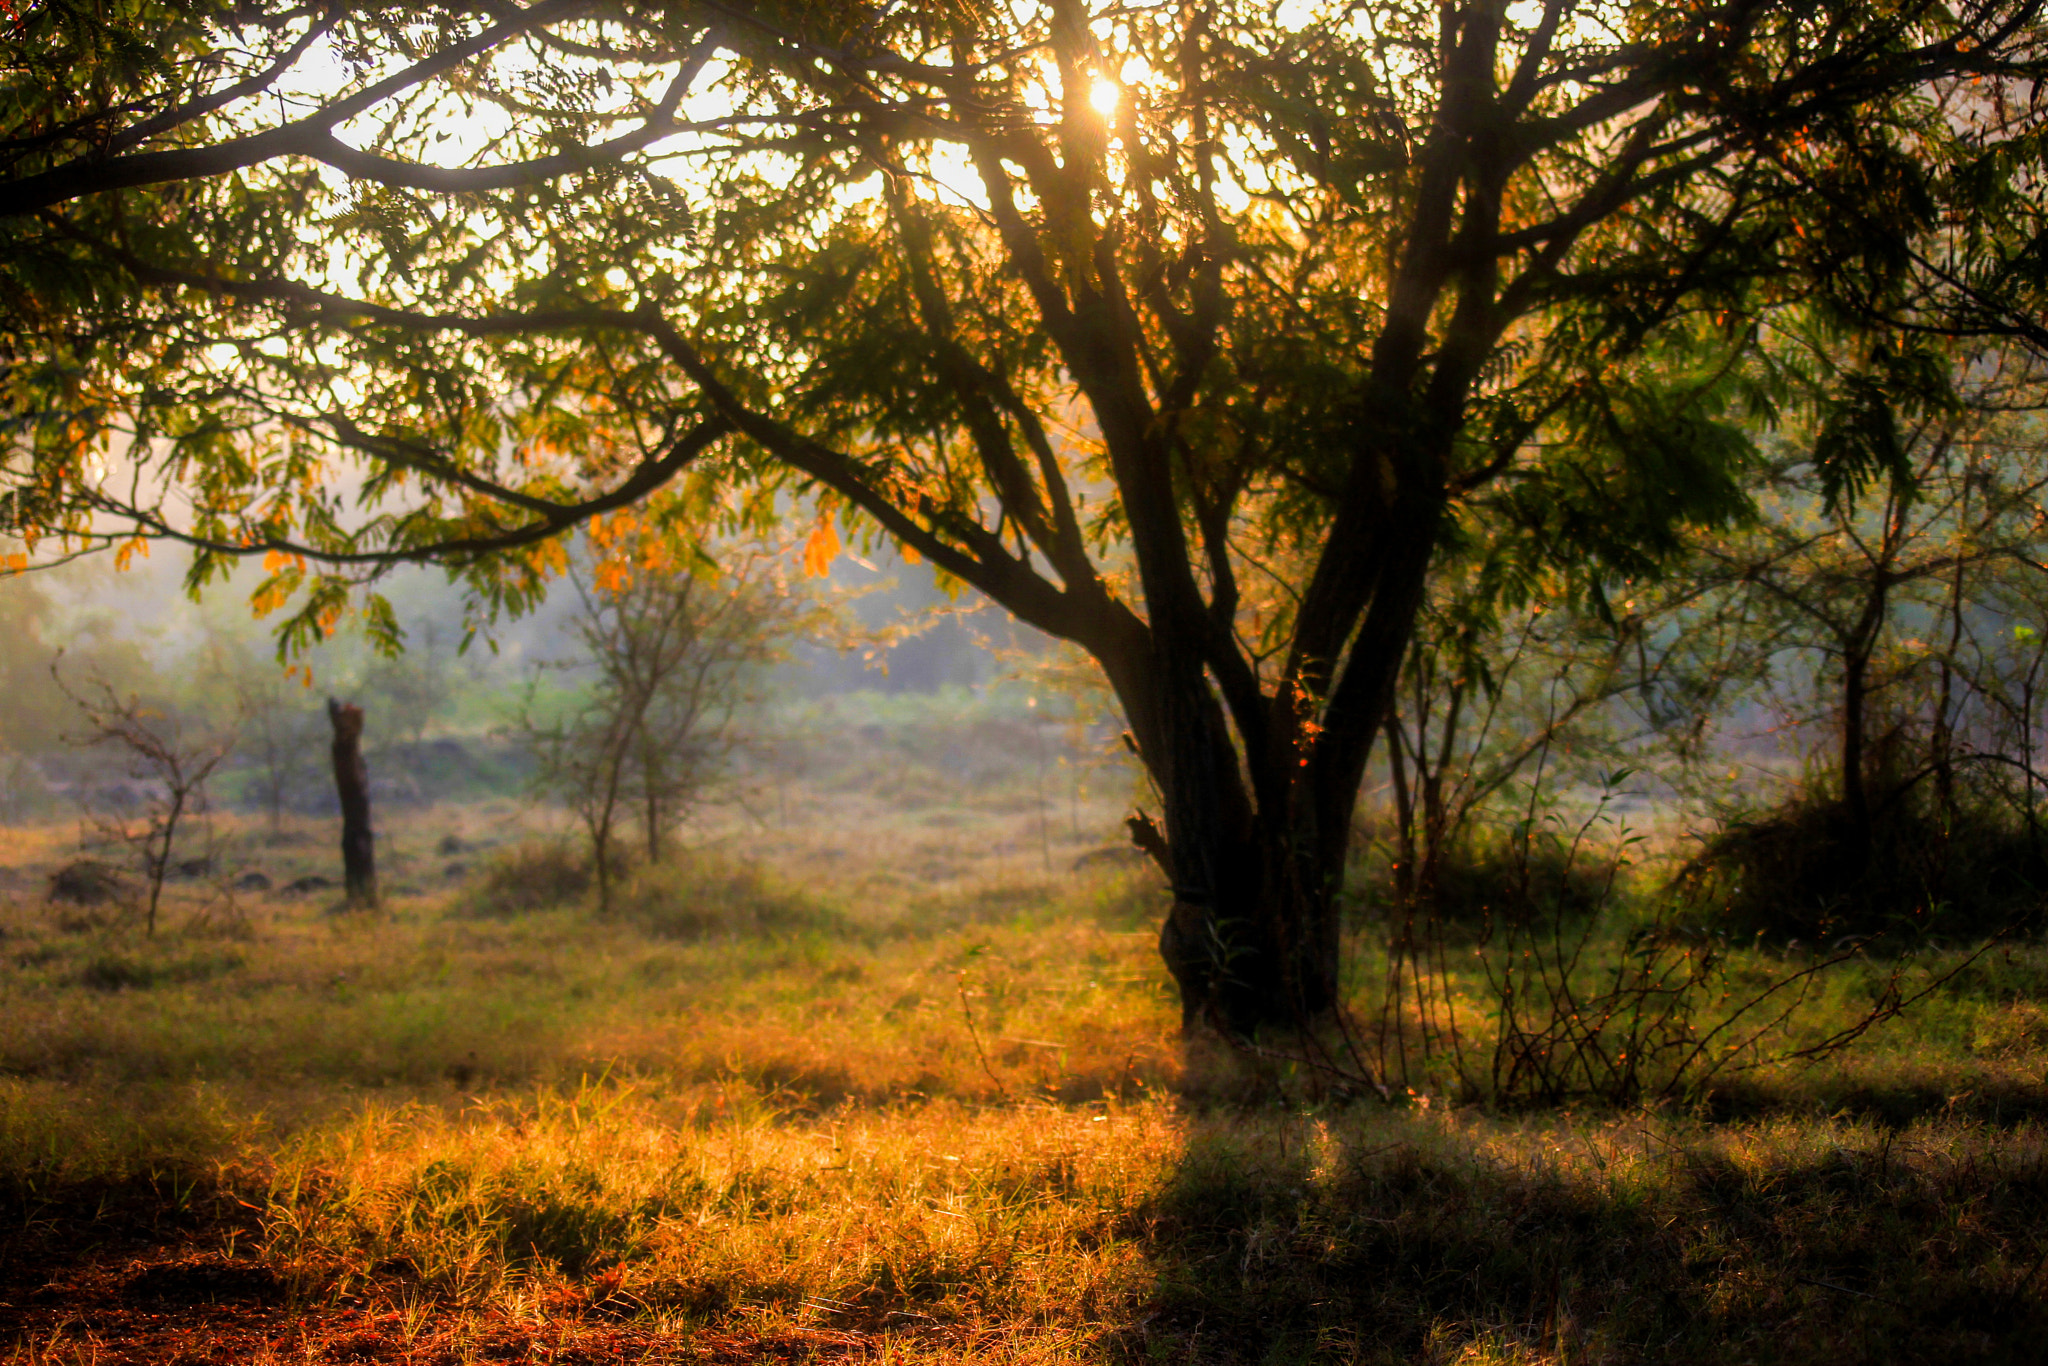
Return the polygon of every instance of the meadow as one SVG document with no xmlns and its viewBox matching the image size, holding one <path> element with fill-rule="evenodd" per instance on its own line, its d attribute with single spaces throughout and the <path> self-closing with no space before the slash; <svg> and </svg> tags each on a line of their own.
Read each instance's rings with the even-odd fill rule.
<svg viewBox="0 0 2048 1366">
<path fill-rule="evenodd" d="M 906 749 L 908 729 L 881 725 L 699 817 L 675 859 L 637 872 L 609 917 L 597 916 L 544 816 L 508 799 L 416 808 L 388 816 L 382 833 L 383 910 L 349 914 L 331 889 L 281 890 L 334 862 L 323 821 L 224 822 L 233 873 L 269 881 L 231 899 L 182 883 L 157 936 L 107 911 L 46 901 L 47 875 L 73 855 L 75 825 L 19 827 L 0 840 L 0 1360 L 11 1363 L 636 1361 L 1521 1362 L 2037 1360 L 2048 1322 L 2047 950 L 2028 941 L 1845 964 L 1780 1033 L 1788 1045 L 1856 1018 L 1895 975 L 1938 986 L 1906 1013 L 1820 1061 L 1757 1066 L 1659 1104 L 1518 1107 L 1442 1092 L 1362 1094 L 1301 1063 L 1180 1036 L 1178 1006 L 1153 944 L 1164 889 L 1115 843 L 1121 787 L 1047 784 L 1042 763 L 989 779 L 1032 735 L 989 722 Z M 1381 927 L 1360 923 L 1351 955 L 1362 1020 L 1385 959 Z M 1784 953 L 1734 951 L 1738 972 L 1783 967 Z"/>
</svg>

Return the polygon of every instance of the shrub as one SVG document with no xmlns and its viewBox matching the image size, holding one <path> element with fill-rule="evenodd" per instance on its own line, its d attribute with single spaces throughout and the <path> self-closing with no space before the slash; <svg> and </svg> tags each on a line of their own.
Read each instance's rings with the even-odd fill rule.
<svg viewBox="0 0 2048 1366">
<path fill-rule="evenodd" d="M 119 902 L 126 893 L 125 881 L 119 871 L 110 865 L 89 859 L 72 861 L 49 876 L 48 900 L 52 903 L 66 903 L 82 907 L 95 907 Z"/>
<path fill-rule="evenodd" d="M 843 914 L 746 863 L 732 863 L 699 856 L 644 867 L 621 889 L 614 902 L 615 913 L 657 937 L 690 940 L 726 935 L 782 936 L 813 931 L 843 932 L 847 927 Z"/>
<path fill-rule="evenodd" d="M 1376 1006 L 1342 1036 L 1352 1062 L 1327 1068 L 1347 1085 L 1414 1092 L 1436 1090 L 1506 1108 L 1546 1107 L 1586 1100 L 1612 1104 L 1698 1099 L 1726 1077 L 1794 1058 L 1816 1058 L 1840 1049 L 1939 988 L 1958 968 L 1909 990 L 1900 961 L 1847 1026 L 1792 1047 L 1784 1027 L 1810 1005 L 1826 1003 L 1823 974 L 1854 959 L 1850 952 L 1761 972 L 1732 970 L 1724 945 L 1687 919 L 1691 907 L 1684 899 L 1627 888 L 1622 881 L 1633 839 L 1609 843 L 1591 838 L 1605 822 L 1604 806 L 1574 827 L 1552 816 L 1507 828 L 1498 848 L 1442 861 L 1428 900 L 1395 897 L 1389 904 L 1383 986 Z"/>
<path fill-rule="evenodd" d="M 1859 831 L 1838 801 L 1801 796 L 1752 820 L 1729 820 L 1680 874 L 1680 891 L 1701 919 L 1733 935 L 1783 942 L 1833 944 L 1849 937 L 1878 937 L 1901 946 L 1933 934 L 1973 938 L 2035 923 L 2048 875 L 2038 836 L 2011 803 L 1983 786 L 1960 790 L 1948 804 L 1937 801 L 1928 785 L 1895 785 L 1873 813 L 1867 831 Z"/>
<path fill-rule="evenodd" d="M 96 991 L 148 990 L 155 987 L 205 982 L 233 972 L 243 965 L 242 956 L 229 953 L 211 953 L 165 958 L 148 958 L 114 952 L 98 954 L 84 964 L 77 975 L 77 984 Z"/>
<path fill-rule="evenodd" d="M 1359 917 L 1398 934 L 1405 927 L 1436 926 L 1445 937 L 1461 941 L 1485 938 L 1509 924 L 1578 925 L 1590 919 L 1610 898 L 1611 866 L 1566 843 L 1547 839 L 1518 843 L 1503 833 L 1466 839 L 1439 854 L 1419 887 L 1404 893 L 1391 861 L 1370 859 L 1356 870 L 1349 899 Z"/>
<path fill-rule="evenodd" d="M 579 852 L 563 841 L 532 841 L 511 847 L 490 859 L 467 902 L 475 914 L 505 916 L 523 914 L 580 902 L 592 886 L 591 869 Z"/>
</svg>

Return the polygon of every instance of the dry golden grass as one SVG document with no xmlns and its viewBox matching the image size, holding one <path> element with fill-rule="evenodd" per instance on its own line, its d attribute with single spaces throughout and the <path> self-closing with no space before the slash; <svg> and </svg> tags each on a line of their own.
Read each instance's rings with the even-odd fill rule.
<svg viewBox="0 0 2048 1366">
<path fill-rule="evenodd" d="M 1076 1348 L 1121 1331 L 1148 1275 L 1142 1213 L 1180 1148 L 1178 1126 L 1163 1104 L 980 1109 L 942 1100 L 905 1107 L 856 1107 L 791 1122 L 745 1085 L 693 1088 L 646 1082 L 495 1102 L 454 1115 L 418 1109 L 376 1113 L 288 1149 L 270 1168 L 264 1247 L 313 1296 L 371 1294 L 397 1270 L 416 1290 L 453 1304 L 557 1303 L 567 1295 L 677 1333 L 744 1322 L 763 1336 L 821 1327 L 926 1339 L 935 1353 L 983 1339 L 1057 1335 Z"/>
</svg>

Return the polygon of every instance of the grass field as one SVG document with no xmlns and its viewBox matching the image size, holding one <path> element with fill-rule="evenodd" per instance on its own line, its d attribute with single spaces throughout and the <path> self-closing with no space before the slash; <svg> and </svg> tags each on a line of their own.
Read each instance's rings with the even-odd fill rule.
<svg viewBox="0 0 2048 1366">
<path fill-rule="evenodd" d="M 2047 951 L 2001 945 L 1850 1051 L 1813 1065 L 1757 1069 L 1676 1105 L 1513 1112 L 1445 1097 L 1341 1099 L 1297 1067 L 1178 1037 L 1178 1009 L 1152 943 L 1162 892 L 1145 870 L 1110 852 L 1114 803 L 1032 787 L 903 766 L 890 793 L 814 773 L 700 821 L 691 857 L 642 875 L 609 921 L 546 895 L 561 862 L 533 844 L 534 817 L 509 803 L 407 812 L 384 830 L 385 913 L 336 914 L 327 891 L 251 893 L 205 910 L 189 887 L 154 940 L 38 895 L 74 830 L 9 831 L 0 852 L 12 886 L 0 921 L 0 1362 L 930 1361 L 1848 1362 L 2039 1360 L 2048 1336 Z M 330 831 L 236 831 L 234 857 L 278 887 L 328 864 Z M 1854 1017 L 1890 968 L 1852 963 L 1788 1032 Z M 1377 939 L 1362 929 L 1354 958 L 1369 993 Z M 1954 952 L 1907 966 L 1930 981 Z"/>
</svg>

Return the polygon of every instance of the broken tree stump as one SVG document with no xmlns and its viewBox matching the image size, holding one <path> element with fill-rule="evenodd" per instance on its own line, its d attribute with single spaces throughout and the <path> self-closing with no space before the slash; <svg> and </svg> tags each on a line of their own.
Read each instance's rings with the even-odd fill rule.
<svg viewBox="0 0 2048 1366">
<path fill-rule="evenodd" d="M 364 720 L 362 708 L 329 698 L 328 708 L 333 730 L 332 758 L 342 815 L 342 847 L 345 893 L 351 907 L 374 908 L 378 900 L 376 883 L 367 768 L 360 748 Z"/>
</svg>

